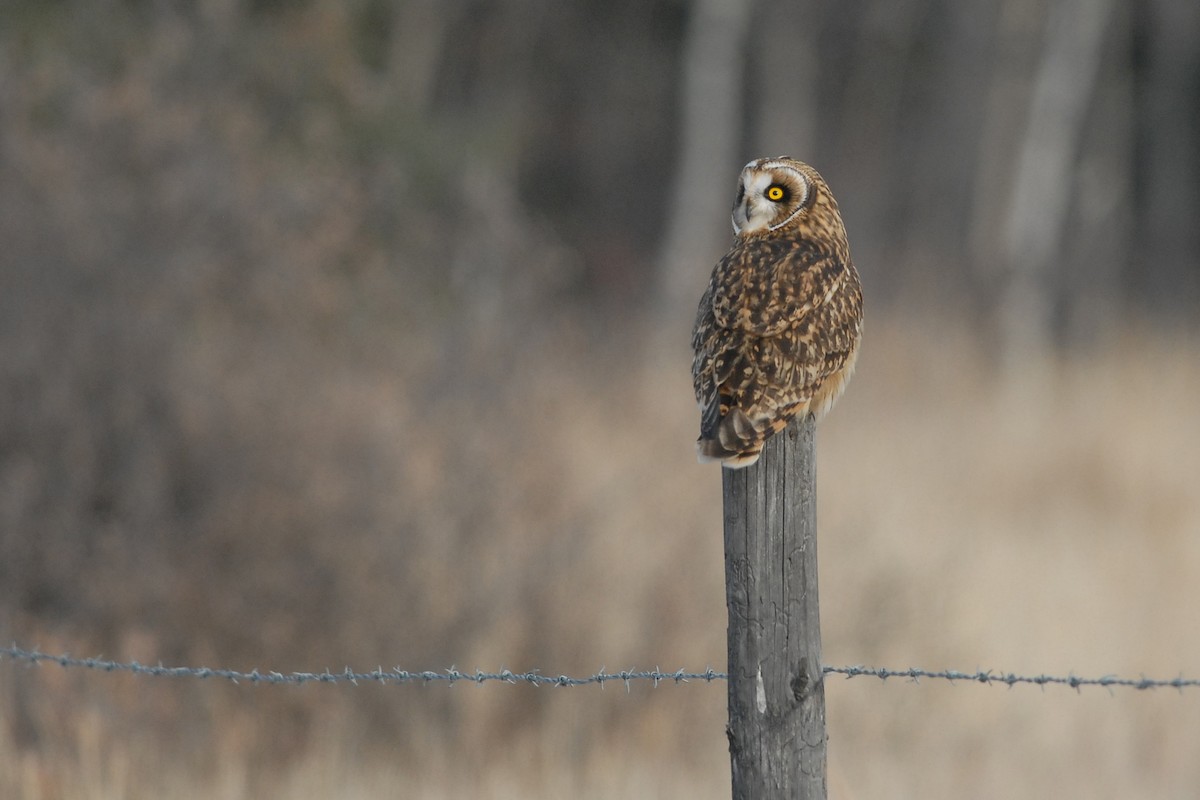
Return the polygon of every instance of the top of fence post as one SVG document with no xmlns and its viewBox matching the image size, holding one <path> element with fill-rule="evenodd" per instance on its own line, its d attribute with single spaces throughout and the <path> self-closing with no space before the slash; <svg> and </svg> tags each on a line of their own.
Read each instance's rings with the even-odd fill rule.
<svg viewBox="0 0 1200 800">
<path fill-rule="evenodd" d="M 758 463 L 741 470 L 723 470 L 724 526 L 728 627 L 728 665 L 729 739 L 734 800 L 785 798 L 822 799 L 826 798 L 826 737 L 823 674 L 821 660 L 817 579 L 815 478 L 815 422 L 807 418 L 793 421 L 788 428 L 768 440 Z"/>
</svg>

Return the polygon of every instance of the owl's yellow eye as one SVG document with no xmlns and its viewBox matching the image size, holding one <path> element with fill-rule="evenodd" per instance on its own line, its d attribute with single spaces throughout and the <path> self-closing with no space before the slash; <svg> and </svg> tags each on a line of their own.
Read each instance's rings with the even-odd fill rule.
<svg viewBox="0 0 1200 800">
<path fill-rule="evenodd" d="M 786 193 L 783 187 L 777 184 L 773 184 L 765 191 L 765 195 L 770 201 L 777 202 L 783 200 L 786 194 Z"/>
</svg>

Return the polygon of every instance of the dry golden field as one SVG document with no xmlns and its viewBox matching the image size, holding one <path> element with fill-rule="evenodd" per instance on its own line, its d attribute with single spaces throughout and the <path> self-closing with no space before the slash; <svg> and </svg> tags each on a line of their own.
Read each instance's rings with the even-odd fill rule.
<svg viewBox="0 0 1200 800">
<path fill-rule="evenodd" d="M 27 618 L 13 625 L 44 651 L 246 669 L 513 669 L 584 675 L 605 668 L 723 669 L 725 632 L 718 470 L 693 463 L 694 414 L 683 347 L 641 352 L 634 334 L 608 336 L 603 345 L 567 325 L 504 363 L 483 344 L 464 343 L 460 363 L 480 369 L 478 385 L 458 377 L 453 396 L 438 397 L 436 353 L 408 352 L 401 369 L 359 368 L 270 353 L 206 352 L 198 335 L 185 388 L 222 374 L 228 389 L 217 397 L 182 391 L 185 447 L 213 447 L 211 416 L 221 416 L 229 442 L 249 437 L 280 458 L 215 480 L 246 483 L 196 525 L 202 539 L 123 553 L 119 531 L 96 544 L 99 568 L 79 575 L 81 590 L 113 612 L 102 630 Z M 1126 329 L 1087 353 L 1043 358 L 1002 379 L 963 326 L 872 318 L 859 371 L 845 398 L 819 431 L 820 549 L 826 663 L 1101 676 L 1200 677 L 1200 412 L 1200 336 L 1192 332 Z M 501 685 L 247 687 L 192 680 L 153 679 L 3 662 L 0 670 L 0 796 L 32 800 L 134 798 L 720 798 L 728 795 L 724 684 L 553 689 Z M 1194 797 L 1200 782 L 1200 691 L 1039 688 L 830 678 L 827 685 L 831 798 Z"/>
</svg>

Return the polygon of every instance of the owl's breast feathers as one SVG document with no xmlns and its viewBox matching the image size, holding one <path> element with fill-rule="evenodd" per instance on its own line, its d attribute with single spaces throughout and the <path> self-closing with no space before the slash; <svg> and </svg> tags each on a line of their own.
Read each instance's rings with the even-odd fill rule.
<svg viewBox="0 0 1200 800">
<path fill-rule="evenodd" d="M 728 466 L 747 466 L 757 460 L 766 437 L 784 428 L 798 414 L 822 415 L 833 405 L 851 374 L 861 333 L 862 299 L 858 276 L 845 244 L 783 237 L 756 237 L 739 241 L 718 264 L 699 306 L 694 335 L 693 383 L 702 414 L 698 450 L 702 460 L 720 460 Z"/>
</svg>

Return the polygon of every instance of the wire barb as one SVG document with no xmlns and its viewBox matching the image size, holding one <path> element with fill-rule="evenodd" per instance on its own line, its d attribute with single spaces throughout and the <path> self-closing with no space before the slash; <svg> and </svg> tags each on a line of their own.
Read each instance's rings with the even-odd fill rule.
<svg viewBox="0 0 1200 800">
<path fill-rule="evenodd" d="M 49 654 L 13 645 L 0 649 L 0 657 L 34 666 L 47 662 L 66 668 L 80 668 L 108 672 L 126 672 L 134 675 L 160 677 L 221 678 L 234 683 L 299 685 L 311 682 L 358 685 L 363 683 L 396 684 L 445 682 L 450 685 L 462 681 L 480 684 L 494 681 L 509 684 L 527 683 L 536 686 L 573 687 L 616 681 L 622 681 L 628 691 L 634 681 L 649 681 L 654 688 L 667 683 L 684 684 L 694 681 L 711 682 L 728 679 L 728 675 L 708 667 L 702 672 L 647 670 L 622 670 L 611 674 L 604 669 L 588 677 L 550 676 L 535 670 L 518 674 L 507 669 L 492 673 L 480 671 L 465 673 L 453 667 L 441 672 L 377 668 L 369 672 L 356 672 L 347 667 L 338 673 L 325 669 L 322 673 L 262 671 L 256 668 L 248 672 L 222 668 L 147 666 L 134 661 L 126 662 L 96 658 L 78 658 L 65 654 Z M 981 670 L 971 673 L 953 670 L 895 669 L 858 666 L 823 666 L 823 675 L 842 675 L 846 678 L 872 677 L 884 681 L 895 676 L 919 683 L 921 679 L 943 680 L 953 684 L 958 681 L 1014 686 L 1018 684 L 1067 686 L 1078 691 L 1088 686 L 1135 688 L 1139 690 L 1200 688 L 1200 679 L 1179 678 L 1158 680 L 1142 676 L 1136 679 L 1107 675 L 1096 678 L 1045 675 L 1029 676 Z"/>
</svg>

